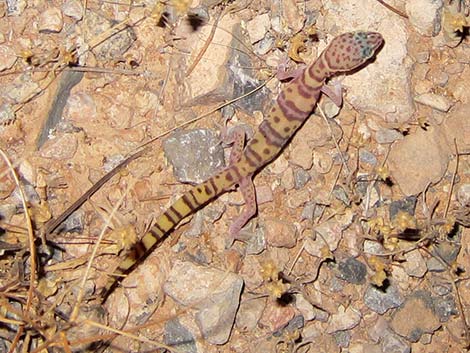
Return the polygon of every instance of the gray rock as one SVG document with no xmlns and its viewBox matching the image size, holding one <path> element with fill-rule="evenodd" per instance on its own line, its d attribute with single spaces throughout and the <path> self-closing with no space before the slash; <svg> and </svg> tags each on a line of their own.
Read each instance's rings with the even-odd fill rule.
<svg viewBox="0 0 470 353">
<path fill-rule="evenodd" d="M 173 318 L 165 323 L 164 341 L 166 345 L 170 346 L 174 348 L 179 352 L 192 353 L 197 353 L 197 348 L 195 338 L 191 332 L 191 331 L 181 324 L 178 318 Z"/>
<path fill-rule="evenodd" d="M 344 348 L 346 348 L 350 345 L 351 335 L 350 331 L 338 331 L 333 334 L 333 336 L 335 340 L 339 347 Z"/>
<path fill-rule="evenodd" d="M 254 49 L 255 53 L 261 56 L 267 54 L 271 49 L 273 46 L 275 41 L 275 37 L 269 33 L 267 33 L 263 39 L 262 39 L 254 45 Z"/>
<path fill-rule="evenodd" d="M 67 232 L 82 233 L 84 229 L 85 225 L 85 213 L 81 208 L 73 213 L 63 222 L 61 224 L 58 228 L 59 230 L 63 232 Z"/>
<path fill-rule="evenodd" d="M 390 218 L 391 219 L 393 220 L 400 211 L 406 212 L 412 216 L 415 214 L 415 211 L 417 199 L 416 196 L 410 196 L 400 200 L 394 201 L 390 204 L 389 212 Z"/>
<path fill-rule="evenodd" d="M 340 274 L 340 278 L 350 283 L 357 284 L 361 284 L 365 283 L 365 278 L 367 273 L 367 269 L 365 265 L 361 262 L 352 257 L 344 261 L 339 263 L 338 268 Z"/>
<path fill-rule="evenodd" d="M 452 315 L 458 315 L 458 310 L 455 301 L 452 295 L 447 295 L 445 296 L 433 297 L 433 301 L 435 313 L 439 318 L 441 322 L 447 322 Z"/>
<path fill-rule="evenodd" d="M 372 310 L 377 313 L 382 314 L 391 308 L 395 308 L 401 305 L 405 301 L 401 294 L 395 286 L 392 284 L 386 287 L 384 291 L 372 285 L 369 286 L 366 291 L 364 297 L 364 303 Z"/>
<path fill-rule="evenodd" d="M 377 159 L 374 154 L 366 150 L 362 149 L 359 152 L 359 158 L 361 162 L 374 166 L 377 164 Z"/>
<path fill-rule="evenodd" d="M 452 240 L 455 240 L 451 242 L 447 241 L 448 242 L 441 242 L 433 246 L 432 251 L 433 255 L 441 259 L 444 263 L 451 264 L 455 262 L 462 246 L 459 244 L 460 238 L 460 233 Z"/>
<path fill-rule="evenodd" d="M 312 202 L 307 202 L 304 207 L 301 214 L 302 220 L 313 220 L 315 210 L 317 209 L 316 204 L 317 203 L 310 201 Z"/>
<path fill-rule="evenodd" d="M 136 35 L 132 27 L 128 26 L 121 30 L 113 32 L 111 29 L 115 24 L 114 22 L 104 17 L 93 11 L 87 11 L 87 16 L 86 27 L 84 30 L 85 38 L 89 45 L 94 45 L 92 49 L 93 52 L 99 60 L 114 60 L 122 57 L 136 39 Z M 98 38 L 104 31 L 109 31 L 116 34 L 109 35 L 99 44 L 92 42 Z"/>
<path fill-rule="evenodd" d="M 259 320 L 266 305 L 264 298 L 255 298 L 241 301 L 240 307 L 237 314 L 236 321 L 236 325 L 239 330 L 243 332 L 246 331 L 253 331 L 257 326 Z"/>
<path fill-rule="evenodd" d="M 301 168 L 297 168 L 294 172 L 294 188 L 298 190 L 299 189 L 300 189 L 304 186 L 311 180 L 311 176 L 308 172 Z"/>
<path fill-rule="evenodd" d="M 251 232 L 246 243 L 246 248 L 245 248 L 247 256 L 248 255 L 255 255 L 259 254 L 264 250 L 266 249 L 266 244 L 265 231 L 263 227 L 257 227 L 254 232 Z M 242 229 L 240 233 L 241 236 L 244 236 L 244 230 Z"/>
<path fill-rule="evenodd" d="M 395 334 L 387 334 L 383 339 L 381 343 L 382 348 L 382 352 L 393 353 L 411 353 L 411 347 L 399 336 Z"/>
<path fill-rule="evenodd" d="M 409 276 L 421 278 L 424 276 L 427 271 L 426 263 L 423 257 L 418 249 L 416 249 L 405 253 L 404 256 L 406 261 L 403 265 L 404 269 Z"/>
<path fill-rule="evenodd" d="M 175 176 L 179 182 L 197 184 L 206 180 L 224 167 L 224 152 L 219 139 L 214 131 L 206 129 L 196 129 L 198 130 L 181 131 L 174 133 L 164 141 L 163 146 L 165 154 L 174 169 Z"/>
<path fill-rule="evenodd" d="M 255 78 L 255 74 L 252 68 L 254 64 L 246 53 L 244 48 L 240 44 L 239 42 L 234 40 L 232 43 L 233 47 L 228 64 L 228 70 L 230 85 L 233 85 L 233 98 L 242 96 L 260 86 L 261 82 Z M 234 102 L 235 106 L 241 109 L 248 114 L 252 114 L 256 111 L 265 111 L 266 106 L 270 103 L 270 92 L 265 86 L 251 94 Z M 238 33 L 234 33 L 234 37 L 236 37 Z"/>
<path fill-rule="evenodd" d="M 436 258 L 432 257 L 427 260 L 426 264 L 428 271 L 433 272 L 444 272 L 447 268 L 439 261 Z"/>
<path fill-rule="evenodd" d="M 284 329 L 285 330 L 291 332 L 296 330 L 300 330 L 304 327 L 305 323 L 304 317 L 301 315 L 297 315 L 292 319 L 290 320 L 288 324 Z"/>
<path fill-rule="evenodd" d="M 333 190 L 332 195 L 337 199 L 341 201 L 347 206 L 349 206 L 351 202 L 347 193 L 341 185 L 336 185 Z"/>
</svg>

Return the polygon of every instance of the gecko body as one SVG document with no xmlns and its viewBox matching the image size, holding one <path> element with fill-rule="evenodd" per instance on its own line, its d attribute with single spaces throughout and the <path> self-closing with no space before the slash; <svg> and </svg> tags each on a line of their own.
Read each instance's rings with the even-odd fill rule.
<svg viewBox="0 0 470 353">
<path fill-rule="evenodd" d="M 306 67 L 304 71 L 283 88 L 253 137 L 243 149 L 243 140 L 237 139 L 227 168 L 202 183 L 192 187 L 161 215 L 157 219 L 154 226 L 136 243 L 115 271 L 118 274 L 125 274 L 137 264 L 138 260 L 148 255 L 153 249 L 180 221 L 223 193 L 238 185 L 245 201 L 245 209 L 230 227 L 229 234 L 232 239 L 236 238 L 241 229 L 256 212 L 256 202 L 255 191 L 252 179 L 253 175 L 279 154 L 282 149 L 312 112 L 321 94 L 321 90 L 327 79 L 337 74 L 354 70 L 360 67 L 373 57 L 384 41 L 382 36 L 375 32 L 349 32 L 336 37 L 312 64 Z M 111 277 L 103 290 L 105 300 L 118 281 Z"/>
</svg>

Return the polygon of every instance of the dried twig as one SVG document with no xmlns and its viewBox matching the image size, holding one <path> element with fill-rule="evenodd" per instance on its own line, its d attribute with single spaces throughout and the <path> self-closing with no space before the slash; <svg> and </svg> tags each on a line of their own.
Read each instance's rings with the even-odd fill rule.
<svg viewBox="0 0 470 353">
<path fill-rule="evenodd" d="M 456 162 L 454 170 L 452 177 L 451 184 L 449 189 L 447 202 L 446 205 L 444 214 L 444 218 L 447 218 L 447 216 L 451 200 L 453 188 L 455 184 L 455 181 L 459 165 L 459 153 L 457 144 L 455 138 L 454 140 L 454 145 L 456 157 Z"/>
<path fill-rule="evenodd" d="M 385 2 L 386 1 L 381 0 L 377 0 L 377 1 L 388 9 L 402 17 L 408 19 L 408 16 L 404 13 L 393 7 Z"/>
<path fill-rule="evenodd" d="M 104 184 L 120 171 L 132 161 L 137 158 L 144 154 L 148 149 L 147 147 L 131 155 L 127 158 L 105 175 L 92 186 L 76 201 L 64 211 L 61 215 L 47 223 L 44 230 L 44 233 L 46 236 L 51 233 L 65 220 L 96 192 L 100 189 L 103 184 Z"/>
<path fill-rule="evenodd" d="M 192 72 L 195 68 L 209 47 L 214 37 L 219 22 L 222 17 L 225 13 L 223 10 L 216 18 L 210 33 L 205 42 L 203 46 L 193 62 L 186 72 L 186 77 L 188 77 Z"/>
</svg>

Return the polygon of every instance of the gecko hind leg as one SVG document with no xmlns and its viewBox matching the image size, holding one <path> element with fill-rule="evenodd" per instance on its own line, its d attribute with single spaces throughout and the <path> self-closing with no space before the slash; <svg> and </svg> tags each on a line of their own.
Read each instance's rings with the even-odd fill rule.
<svg viewBox="0 0 470 353">
<path fill-rule="evenodd" d="M 245 225 L 257 212 L 257 208 L 255 188 L 252 180 L 252 176 L 248 176 L 239 181 L 239 187 L 245 201 L 245 207 L 241 214 L 234 220 L 229 229 L 229 237 L 226 244 L 226 248 L 229 248 L 235 240 L 247 241 L 246 237 L 241 236 L 240 233 L 241 230 Z"/>
</svg>

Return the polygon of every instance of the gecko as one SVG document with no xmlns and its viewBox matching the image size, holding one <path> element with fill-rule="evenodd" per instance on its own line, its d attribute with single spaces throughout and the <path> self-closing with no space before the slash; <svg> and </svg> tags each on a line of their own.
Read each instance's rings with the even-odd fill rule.
<svg viewBox="0 0 470 353">
<path fill-rule="evenodd" d="M 225 192 L 238 185 L 245 202 L 245 208 L 229 228 L 229 236 L 232 241 L 236 239 L 243 226 L 256 214 L 257 208 L 255 190 L 252 179 L 255 174 L 277 156 L 313 111 L 327 80 L 333 76 L 343 73 L 347 73 L 362 67 L 375 55 L 384 42 L 383 37 L 377 32 L 356 31 L 345 33 L 334 38 L 313 63 L 308 66 L 282 89 L 252 138 L 245 146 L 244 133 L 236 130 L 228 136 L 233 144 L 228 166 L 204 182 L 194 186 L 186 192 L 163 213 L 157 218 L 155 223 L 131 249 L 113 273 L 121 276 L 129 272 L 159 244 L 183 219 Z M 110 277 L 102 290 L 103 303 L 119 282 L 114 277 Z"/>
</svg>

